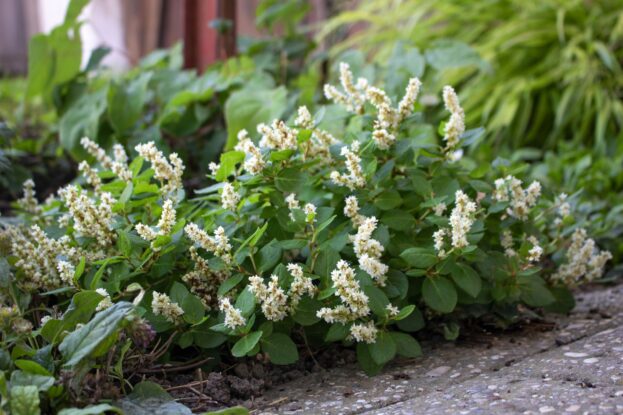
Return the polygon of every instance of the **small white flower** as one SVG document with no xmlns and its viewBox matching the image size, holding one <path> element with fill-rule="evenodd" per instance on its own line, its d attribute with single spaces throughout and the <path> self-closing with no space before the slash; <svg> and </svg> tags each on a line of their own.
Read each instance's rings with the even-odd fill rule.
<svg viewBox="0 0 623 415">
<path fill-rule="evenodd" d="M 95 290 L 98 294 L 99 294 L 104 297 L 98 304 L 96 308 L 96 311 L 100 311 L 108 308 L 112 306 L 113 304 L 109 293 L 103 288 L 99 288 Z"/>
<path fill-rule="evenodd" d="M 168 295 L 154 291 L 151 305 L 154 315 L 159 315 L 163 316 L 166 320 L 172 323 L 176 323 L 180 322 L 180 318 L 184 313 L 183 309 L 176 303 L 172 301 Z"/>
<path fill-rule="evenodd" d="M 233 185 L 229 183 L 225 183 L 225 184 L 222 190 L 221 197 L 221 203 L 223 208 L 229 210 L 235 211 L 240 200 L 240 196 L 235 190 Z"/>
<path fill-rule="evenodd" d="M 219 307 L 220 311 L 224 313 L 225 316 L 224 325 L 233 330 L 237 328 L 246 324 L 246 319 L 242 316 L 241 311 L 232 306 L 229 299 L 225 297 L 221 299 L 219 303 Z"/>
</svg>

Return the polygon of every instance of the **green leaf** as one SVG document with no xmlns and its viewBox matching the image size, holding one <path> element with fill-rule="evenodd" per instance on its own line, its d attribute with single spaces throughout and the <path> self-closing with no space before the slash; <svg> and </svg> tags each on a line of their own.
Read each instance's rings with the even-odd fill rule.
<svg viewBox="0 0 623 415">
<path fill-rule="evenodd" d="M 395 357 L 396 352 L 397 348 L 396 344 L 392 336 L 387 332 L 380 332 L 377 336 L 376 341 L 368 345 L 368 348 L 370 355 L 376 364 L 381 365 L 385 364 Z"/>
<path fill-rule="evenodd" d="M 397 332 L 389 332 L 396 345 L 396 350 L 397 354 L 404 357 L 411 358 L 417 357 L 422 355 L 421 345 L 412 336 L 405 333 Z"/>
<path fill-rule="evenodd" d="M 273 239 L 273 241 L 261 248 L 258 254 L 256 263 L 258 272 L 262 273 L 273 269 L 280 260 L 282 255 L 282 250 L 277 241 Z"/>
<path fill-rule="evenodd" d="M 297 347 L 288 335 L 281 333 L 274 333 L 269 336 L 262 339 L 261 344 L 262 350 L 269 355 L 270 360 L 273 364 L 284 365 L 295 363 L 299 357 Z"/>
<path fill-rule="evenodd" d="M 28 360 L 19 359 L 14 362 L 15 366 L 16 366 L 25 372 L 38 375 L 47 376 L 52 376 L 50 372 L 38 363 L 34 361 Z"/>
<path fill-rule="evenodd" d="M 285 193 L 298 193 L 298 191 L 308 178 L 297 168 L 287 168 L 280 171 L 275 179 L 275 187 L 279 190 Z"/>
<path fill-rule="evenodd" d="M 318 275 L 322 277 L 328 277 L 335 268 L 337 263 L 340 259 L 339 253 L 334 250 L 330 249 L 321 249 L 316 259 L 316 263 L 314 265 L 314 274 Z"/>
<path fill-rule="evenodd" d="M 143 72 L 140 76 L 126 84 L 115 82 L 111 82 L 107 97 L 108 109 L 108 117 L 112 126 L 118 134 L 126 134 L 133 128 L 141 116 L 144 104 L 146 99 L 147 85 L 151 78 L 152 73 L 148 72 Z"/>
<path fill-rule="evenodd" d="M 470 266 L 463 264 L 458 264 L 451 268 L 451 276 L 456 285 L 467 293 L 472 297 L 477 297 L 481 289 L 482 282 L 480 276 Z"/>
<path fill-rule="evenodd" d="M 414 312 L 416 308 L 415 305 L 411 304 L 402 308 L 398 314 L 394 317 L 392 319 L 396 321 L 398 321 L 402 320 L 406 318 Z"/>
<path fill-rule="evenodd" d="M 35 386 L 39 392 L 45 392 L 49 390 L 54 384 L 55 380 L 53 376 L 48 375 L 44 375 L 29 373 L 25 372 L 21 370 L 16 370 L 11 373 L 11 377 L 10 382 L 12 386 Z"/>
<path fill-rule="evenodd" d="M 563 314 L 569 313 L 575 306 L 575 300 L 572 292 L 566 287 L 560 286 L 555 287 L 549 287 L 549 290 L 556 300 L 553 303 L 546 305 L 545 308 L 548 311 Z"/>
<path fill-rule="evenodd" d="M 389 210 L 382 216 L 381 223 L 387 225 L 389 228 L 400 231 L 408 231 L 415 223 L 413 216 L 409 213 L 403 210 Z"/>
<path fill-rule="evenodd" d="M 256 302 L 254 294 L 250 290 L 248 286 L 238 295 L 235 303 L 235 307 L 241 311 L 244 316 L 248 316 L 254 312 Z"/>
<path fill-rule="evenodd" d="M 329 343 L 343 340 L 349 335 L 350 331 L 348 326 L 340 323 L 336 323 L 331 325 L 325 337 L 325 342 Z"/>
<path fill-rule="evenodd" d="M 84 359 L 92 354 L 111 336 L 115 334 L 119 326 L 123 320 L 133 309 L 133 305 L 126 302 L 120 302 L 96 314 L 94 318 L 83 326 L 67 335 L 59 346 L 59 350 L 63 356 L 65 362 L 63 367 L 71 369 L 77 365 Z"/>
<path fill-rule="evenodd" d="M 383 191 L 375 200 L 374 203 L 379 209 L 386 210 L 390 210 L 396 208 L 402 204 L 402 199 L 399 192 L 392 189 Z"/>
<path fill-rule="evenodd" d="M 38 390 L 36 386 L 29 385 L 25 386 L 12 386 L 10 390 L 10 395 L 11 397 L 10 402 L 11 414 L 16 415 L 39 415 L 40 413 L 39 403 L 40 403 Z"/>
<path fill-rule="evenodd" d="M 422 291 L 423 299 L 428 306 L 437 311 L 444 313 L 449 313 L 453 311 L 457 302 L 457 293 L 453 284 L 447 278 L 438 276 L 439 277 L 427 278 L 423 281 Z"/>
<path fill-rule="evenodd" d="M 89 2 L 89 0 L 71 0 L 67 8 L 65 16 L 64 23 L 71 23 L 75 22 L 83 10 Z"/>
<path fill-rule="evenodd" d="M 183 300 L 180 305 L 184 312 L 183 319 L 190 324 L 196 324 L 202 321 L 205 312 L 205 308 L 201 300 L 194 295 L 189 293 Z"/>
<path fill-rule="evenodd" d="M 258 343 L 263 333 L 262 331 L 256 331 L 252 332 L 241 338 L 235 343 L 231 350 L 232 355 L 235 357 L 243 357 L 253 349 Z"/>
<path fill-rule="evenodd" d="M 237 143 L 237 135 L 243 128 L 250 132 L 255 131 L 257 125 L 263 122 L 268 123 L 280 117 L 286 108 L 286 104 L 287 90 L 282 86 L 275 89 L 263 89 L 249 88 L 240 90 L 235 92 L 230 95 L 225 104 L 224 110 L 228 136 L 225 150 L 231 150 Z"/>
<path fill-rule="evenodd" d="M 272 151 L 270 154 L 270 160 L 274 162 L 276 161 L 280 161 L 287 160 L 294 154 L 295 150 L 291 149 L 287 149 L 283 150 L 277 151 Z"/>
<path fill-rule="evenodd" d="M 380 317 L 385 317 L 387 314 L 387 310 L 386 308 L 389 303 L 389 300 L 383 291 L 377 287 L 373 285 L 367 285 L 362 288 L 364 292 L 368 297 L 369 301 L 368 302 L 370 308 L 374 314 Z"/>
<path fill-rule="evenodd" d="M 303 297 L 297 306 L 293 315 L 292 314 L 292 319 L 299 324 L 303 326 L 310 326 L 318 322 L 321 319 L 316 315 L 318 310 L 322 307 L 322 303 L 312 298 L 308 297 Z"/>
<path fill-rule="evenodd" d="M 219 297 L 223 296 L 227 293 L 237 285 L 244 279 L 244 275 L 242 274 L 237 274 L 233 276 L 224 281 L 219 287 L 217 293 Z"/>
<path fill-rule="evenodd" d="M 531 307 L 541 307 L 546 306 L 555 302 L 555 298 L 548 289 L 543 279 L 537 275 L 518 275 L 517 280 L 521 293 L 521 300 Z"/>
<path fill-rule="evenodd" d="M 220 159 L 220 163 L 219 168 L 216 173 L 215 179 L 220 182 L 226 181 L 228 177 L 234 174 L 236 169 L 236 165 L 243 162 L 245 159 L 245 153 L 241 151 L 230 151 L 225 153 L 221 154 Z"/>
<path fill-rule="evenodd" d="M 438 262 L 438 258 L 433 249 L 414 247 L 413 248 L 409 248 L 403 251 L 400 255 L 410 266 L 418 268 L 425 269 L 430 267 Z"/>
<path fill-rule="evenodd" d="M 438 71 L 442 71 L 448 69 L 475 65 L 482 68 L 486 67 L 486 63 L 481 59 L 479 54 L 467 44 L 457 40 L 444 39 L 436 41 L 426 52 L 425 57 L 429 64 Z"/>
<path fill-rule="evenodd" d="M 357 343 L 356 349 L 357 359 L 360 366 L 364 371 L 367 375 L 372 376 L 376 375 L 381 371 L 383 366 L 376 363 L 372 357 L 370 353 L 368 345 L 364 343 Z"/>
</svg>

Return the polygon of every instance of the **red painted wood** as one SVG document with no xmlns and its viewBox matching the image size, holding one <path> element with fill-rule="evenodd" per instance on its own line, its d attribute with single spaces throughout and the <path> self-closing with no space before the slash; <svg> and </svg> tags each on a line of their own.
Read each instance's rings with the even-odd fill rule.
<svg viewBox="0 0 623 415">
<path fill-rule="evenodd" d="M 226 33 L 222 34 L 210 26 L 210 22 L 216 19 L 223 19 L 230 20 L 235 26 L 236 0 L 185 0 L 184 33 L 184 56 L 186 68 L 194 68 L 200 71 L 204 70 L 207 66 L 219 60 L 235 55 L 236 51 L 235 45 L 236 40 L 234 27 Z"/>
</svg>

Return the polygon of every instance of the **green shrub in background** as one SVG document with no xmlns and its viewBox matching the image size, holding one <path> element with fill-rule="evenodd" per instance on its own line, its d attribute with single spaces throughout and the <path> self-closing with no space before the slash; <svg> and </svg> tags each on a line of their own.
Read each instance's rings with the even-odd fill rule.
<svg viewBox="0 0 623 415">
<path fill-rule="evenodd" d="M 266 119 L 278 117 L 297 100 L 311 104 L 320 79 L 314 66 L 303 65 L 315 43 L 295 29 L 309 9 L 299 0 L 280 2 L 263 1 L 258 9 L 257 24 L 269 35 L 261 39 L 241 39 L 241 55 L 211 66 L 199 75 L 193 70 L 183 70 L 182 48 L 179 44 L 168 50 L 158 50 L 143 58 L 136 67 L 124 73 L 114 73 L 100 64 L 109 51 L 105 46 L 95 50 L 85 67 L 81 67 L 82 52 L 78 16 L 88 1 L 74 0 L 70 3 L 64 22 L 47 34 L 38 34 L 31 39 L 29 49 L 29 75 L 27 84 L 8 79 L 0 91 L 0 135 L 5 163 L 0 163 L 0 185 L 17 196 L 15 185 L 35 175 L 43 191 L 51 190 L 73 178 L 71 160 L 79 160 L 86 156 L 79 142 L 86 134 L 107 150 L 117 143 L 130 150 L 140 142 L 153 141 L 163 148 L 169 148 L 183 156 L 190 171 L 197 171 L 211 160 L 216 160 L 227 140 L 225 124 L 232 124 L 232 129 L 241 128 L 240 120 L 255 124 Z M 287 33 L 280 36 L 273 35 L 281 25 L 287 25 Z M 284 86 L 293 84 L 299 87 L 288 97 Z M 227 22 L 212 22 L 223 30 L 227 30 Z M 47 183 L 52 176 L 62 178 L 57 182 Z M 236 116 L 227 107 L 239 108 Z M 279 49 L 279 59 L 272 58 Z M 41 157 L 50 163 L 40 163 Z"/>
<path fill-rule="evenodd" d="M 323 34 L 333 33 L 354 23 L 364 23 L 363 28 L 332 48 L 335 53 L 354 46 L 368 52 L 380 61 L 387 59 L 398 40 L 422 49 L 433 67 L 442 71 L 441 80 L 460 86 L 469 123 L 486 122 L 488 133 L 501 145 L 516 148 L 528 145 L 554 148 L 557 142 L 568 140 L 596 147 L 601 155 L 610 154 L 615 149 L 623 123 L 623 71 L 623 4 L 617 0 L 578 0 L 556 1 L 495 0 L 474 2 L 460 0 L 405 0 L 393 2 L 375 1 L 360 1 L 354 10 L 346 10 L 322 26 Z"/>
<path fill-rule="evenodd" d="M 543 190 L 538 182 L 521 183 L 513 166 L 477 164 L 461 152 L 481 132 L 465 128 L 465 114 L 452 87 L 444 88 L 443 100 L 450 117 L 435 130 L 421 122 L 421 114 L 413 114 L 421 83 L 413 77 L 402 95 L 394 96 L 353 75 L 347 65 L 340 66 L 340 87 L 326 85 L 324 94 L 335 103 L 313 115 L 302 106 L 291 125 L 279 120 L 237 133 L 234 148 L 208 167 L 215 183 L 188 199 L 181 181 L 185 164 L 175 152 L 166 157 L 152 142 L 136 145 L 137 157 L 130 160 L 121 145 L 115 146 L 111 157 L 94 142 L 83 138 L 80 145 L 97 160 L 97 165 L 80 164 L 87 186 L 68 185 L 43 205 L 37 203 L 30 183 L 18 204 L 21 223 L 5 227 L 2 237 L 0 385 L 4 408 L 29 404 L 31 413 L 90 403 L 87 386 L 93 382 L 112 394 L 127 392 L 138 379 L 133 372 L 157 360 L 171 362 L 183 354 L 212 356 L 215 361 L 261 354 L 276 365 L 293 363 L 299 358 L 299 346 L 318 348 L 337 341 L 356 348 L 359 364 L 372 375 L 396 356 L 414 357 L 422 353 L 414 334 L 426 326 L 454 339 L 464 319 L 486 318 L 503 325 L 539 308 L 564 312 L 574 307 L 569 288 L 600 277 L 610 253 L 598 249 L 583 229 L 569 223 L 574 211 L 565 198 Z M 154 335 L 163 339 L 153 347 Z"/>
</svg>

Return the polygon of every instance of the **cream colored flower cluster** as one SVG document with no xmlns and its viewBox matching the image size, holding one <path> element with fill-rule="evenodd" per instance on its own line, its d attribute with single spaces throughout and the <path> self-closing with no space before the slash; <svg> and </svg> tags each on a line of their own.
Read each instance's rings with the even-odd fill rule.
<svg viewBox="0 0 623 415">
<path fill-rule="evenodd" d="M 162 316 L 168 321 L 172 323 L 179 323 L 184 312 L 182 308 L 175 302 L 173 302 L 169 296 L 165 294 L 154 291 L 151 305 L 152 311 L 156 316 Z"/>
<path fill-rule="evenodd" d="M 260 150 L 249 137 L 247 131 L 243 129 L 237 134 L 238 141 L 235 147 L 235 150 L 244 152 L 246 156 L 243 165 L 244 170 L 253 175 L 257 175 L 265 168 L 266 164 Z"/>
<path fill-rule="evenodd" d="M 306 106 L 302 106 L 298 108 L 298 115 L 294 122 L 300 128 L 311 131 L 311 136 L 305 147 L 303 154 L 304 159 L 308 158 L 319 157 L 327 160 L 331 160 L 330 151 L 330 146 L 339 142 L 336 138 L 327 131 L 314 127 L 314 120 Z"/>
<path fill-rule="evenodd" d="M 336 266 L 336 269 L 332 271 L 331 276 L 332 281 L 338 295 L 342 303 L 333 308 L 324 307 L 317 311 L 317 316 L 329 323 L 338 322 L 344 324 L 368 315 L 370 312 L 367 295 L 361 289 L 359 283 L 355 277 L 355 272 L 345 260 L 339 260 Z"/>
<path fill-rule="evenodd" d="M 78 169 L 82 174 L 85 178 L 86 182 L 91 186 L 92 186 L 95 192 L 99 192 L 102 184 L 102 181 L 98 174 L 97 169 L 92 168 L 86 161 L 82 161 L 78 166 Z"/>
<path fill-rule="evenodd" d="M 277 275 L 271 275 L 270 280 L 267 285 L 261 276 L 257 275 L 249 278 L 249 288 L 261 305 L 262 312 L 268 320 L 275 321 L 283 320 L 290 313 L 295 312 L 302 296 L 306 294 L 312 297 L 316 294 L 317 290 L 310 278 L 305 277 L 301 265 L 291 263 L 286 267 L 293 277 L 293 280 L 287 294 L 279 285 L 279 280 Z"/>
<path fill-rule="evenodd" d="M 295 219 L 294 212 L 299 209 L 301 209 L 299 201 L 296 199 L 296 195 L 292 193 L 285 198 L 286 202 L 290 211 L 289 216 L 292 221 L 296 220 Z M 316 221 L 315 216 L 316 218 L 317 209 L 315 205 L 311 203 L 306 203 L 302 210 L 305 215 L 305 219 L 306 223 L 311 224 Z"/>
<path fill-rule="evenodd" d="M 386 276 L 389 267 L 380 261 L 384 248 L 378 240 L 372 238 L 372 234 L 377 227 L 378 221 L 376 217 L 366 217 L 359 226 L 355 235 L 350 237 L 354 247 L 354 251 L 358 259 L 359 267 L 366 272 L 381 286 L 385 286 Z"/>
<path fill-rule="evenodd" d="M 127 163 L 128 157 L 122 145 L 116 143 L 113 147 L 114 160 L 107 156 L 106 153 L 98 144 L 86 137 L 81 138 L 81 144 L 85 150 L 97 160 L 103 168 L 110 170 L 122 180 L 128 182 L 132 180 L 132 173 L 129 169 Z M 88 183 L 96 187 L 95 183 L 99 183 L 98 179 L 93 178 L 95 177 L 97 172 L 93 170 L 88 170 L 82 167 L 81 171 L 85 174 L 87 181 L 92 180 L 94 183 Z"/>
<path fill-rule="evenodd" d="M 182 161 L 176 153 L 171 153 L 167 159 L 160 150 L 158 150 L 153 141 L 146 143 L 137 145 L 135 148 L 139 155 L 151 163 L 154 170 L 154 177 L 162 183 L 161 191 L 166 194 L 182 189 L 182 177 L 185 167 Z"/>
<path fill-rule="evenodd" d="M 214 270 L 209 267 L 208 261 L 201 257 L 198 253 L 196 247 L 192 246 L 189 250 L 191 258 L 195 265 L 193 270 L 185 274 L 182 279 L 188 286 L 193 294 L 197 296 L 208 310 L 218 307 L 217 295 L 218 287 L 230 274 L 226 271 Z"/>
<path fill-rule="evenodd" d="M 41 207 L 40 207 L 36 198 L 35 184 L 32 179 L 27 179 L 23 184 L 23 197 L 17 200 L 18 207 L 24 211 L 31 214 L 37 214 L 41 212 Z"/>
<path fill-rule="evenodd" d="M 57 260 L 57 267 L 58 275 L 63 283 L 67 286 L 75 285 L 73 280 L 75 273 L 75 268 L 73 264 L 68 261 L 64 260 Z"/>
<path fill-rule="evenodd" d="M 331 85 L 327 84 L 324 87 L 324 94 L 327 99 L 342 105 L 350 112 L 357 114 L 363 114 L 364 110 L 364 106 L 366 99 L 366 92 L 369 86 L 367 78 L 358 78 L 356 85 L 353 79 L 353 75 L 348 64 L 343 62 L 339 64 L 340 76 L 340 82 L 344 92 L 340 92 L 337 88 Z"/>
<path fill-rule="evenodd" d="M 298 146 L 297 138 L 298 134 L 298 130 L 288 127 L 283 120 L 274 120 L 270 126 L 262 123 L 257 126 L 257 130 L 262 136 L 259 142 L 260 148 L 264 148 L 280 150 L 284 150 L 289 149 L 296 150 Z"/>
<path fill-rule="evenodd" d="M 527 220 L 530 209 L 536 205 L 541 192 L 541 184 L 537 181 L 533 181 L 526 189 L 522 188 L 522 181 L 510 175 L 508 177 L 495 180 L 495 190 L 493 194 L 494 199 L 499 202 L 505 202 L 510 201 L 510 205 L 507 210 L 507 214 L 515 218 L 522 220 Z"/>
<path fill-rule="evenodd" d="M 377 110 L 377 118 L 374 123 L 374 128 L 372 136 L 378 148 L 384 150 L 388 149 L 396 140 L 395 134 L 401 123 L 405 118 L 411 114 L 421 86 L 421 82 L 416 77 L 409 80 L 404 96 L 400 102 L 398 108 L 391 107 L 391 101 L 387 95 L 382 89 L 374 87 L 369 87 L 366 92 L 366 98 Z"/>
<path fill-rule="evenodd" d="M 232 259 L 231 252 L 232 247 L 222 225 L 215 230 L 214 236 L 210 236 L 195 223 L 190 223 L 184 227 L 185 232 L 190 239 L 202 248 L 220 258 L 227 264 L 231 264 Z"/>
<path fill-rule="evenodd" d="M 359 227 L 363 222 L 367 218 L 359 213 L 359 207 L 357 198 L 353 194 L 345 199 L 345 206 L 343 211 L 345 216 L 351 219 L 352 222 L 355 227 Z"/>
<path fill-rule="evenodd" d="M 364 342 L 370 344 L 375 343 L 378 334 L 378 330 L 375 325 L 374 321 L 369 321 L 365 323 L 357 323 L 353 324 L 350 328 L 350 338 L 354 339 L 357 342 Z"/>
<path fill-rule="evenodd" d="M 111 245 L 115 239 L 115 234 L 112 229 L 113 217 L 112 207 L 116 201 L 110 193 L 104 192 L 99 194 L 100 200 L 98 204 L 87 196 L 86 192 L 80 191 L 75 185 L 69 185 L 59 190 L 59 195 L 67 207 L 75 230 L 83 236 L 94 238 L 99 245 L 103 247 Z"/>
<path fill-rule="evenodd" d="M 384 150 L 389 148 L 396 140 L 396 132 L 403 120 L 412 113 L 422 83 L 416 78 L 411 78 L 406 88 L 405 94 L 399 103 L 397 108 L 393 108 L 391 101 L 384 90 L 369 85 L 368 81 L 362 77 L 358 79 L 357 84 L 353 84 L 353 75 L 348 64 L 340 63 L 340 82 L 344 91 L 340 92 L 336 87 L 327 84 L 324 88 L 326 98 L 345 107 L 348 111 L 363 115 L 365 102 L 369 101 L 377 110 L 377 118 L 374 122 L 374 128 L 372 136 L 378 148 Z M 299 119 L 306 122 L 310 117 L 299 114 Z"/>
<path fill-rule="evenodd" d="M 236 191 L 234 187 L 231 183 L 228 182 L 224 184 L 221 193 L 221 204 L 224 209 L 230 210 L 235 212 L 240 201 L 240 195 Z"/>
<path fill-rule="evenodd" d="M 535 236 L 532 236 L 528 237 L 528 243 L 529 241 L 532 245 L 532 246 L 528 252 L 527 260 L 534 263 L 539 262 L 541 258 L 543 253 L 543 249 L 540 245 L 538 240 Z"/>
<path fill-rule="evenodd" d="M 33 225 L 29 229 L 11 228 L 7 231 L 11 240 L 11 253 L 18 259 L 14 266 L 22 271 L 22 276 L 17 283 L 27 291 L 46 290 L 54 289 L 67 285 L 73 285 L 74 268 L 72 264 L 78 263 L 83 255 L 89 260 L 94 260 L 102 257 L 102 252 L 87 252 L 75 247 L 71 246 L 70 238 L 66 235 L 58 239 L 49 238 L 38 225 Z"/>
<path fill-rule="evenodd" d="M 593 239 L 587 237 L 585 229 L 579 228 L 573 233 L 571 243 L 566 254 L 567 259 L 567 263 L 561 265 L 557 271 L 550 277 L 552 281 L 562 283 L 570 287 L 576 286 L 586 282 L 590 282 L 602 276 L 606 262 L 613 258 L 609 251 L 599 251 Z"/>
<path fill-rule="evenodd" d="M 338 186 L 345 186 L 352 190 L 365 187 L 366 182 L 361 165 L 361 159 L 358 155 L 359 147 L 359 142 L 356 141 L 351 144 L 351 148 L 344 146 L 341 150 L 341 155 L 346 158 L 346 163 L 347 173 L 341 173 L 337 171 L 332 171 L 330 175 L 331 180 Z"/>
<path fill-rule="evenodd" d="M 242 316 L 241 311 L 233 306 L 228 297 L 220 298 L 219 307 L 220 311 L 224 313 L 224 325 L 230 329 L 234 330 L 238 327 L 246 325 L 246 319 Z"/>
<path fill-rule="evenodd" d="M 437 231 L 433 234 L 434 243 L 434 247 L 438 253 L 439 257 L 444 258 L 447 254 L 445 247 L 445 238 L 450 236 L 451 242 L 451 247 L 459 249 L 464 248 L 468 246 L 467 236 L 475 220 L 475 213 L 477 209 L 476 203 L 469 198 L 463 191 L 459 190 L 455 193 L 455 206 L 451 212 L 449 220 L 450 225 L 450 229 L 442 228 Z"/>
<path fill-rule="evenodd" d="M 444 149 L 445 156 L 453 160 L 460 158 L 460 153 L 456 153 L 461 137 L 465 131 L 465 114 L 459 102 L 458 96 L 451 86 L 445 86 L 443 89 L 443 98 L 446 110 L 451 114 L 449 119 L 446 124 L 444 130 L 444 140 L 446 141 L 446 145 Z"/>
<path fill-rule="evenodd" d="M 96 311 L 101 311 L 110 307 L 113 305 L 112 299 L 111 299 L 110 295 L 106 289 L 102 288 L 97 288 L 95 291 L 103 297 L 98 304 L 96 308 Z"/>
<path fill-rule="evenodd" d="M 153 244 L 153 241 L 159 236 L 169 235 L 176 221 L 176 211 L 173 205 L 173 201 L 170 199 L 166 199 L 163 204 L 161 215 L 156 226 L 157 231 L 151 228 L 151 227 L 141 223 L 136 224 L 135 228 L 138 234 L 145 240 L 152 243 L 152 249 L 156 249 Z"/>
</svg>

